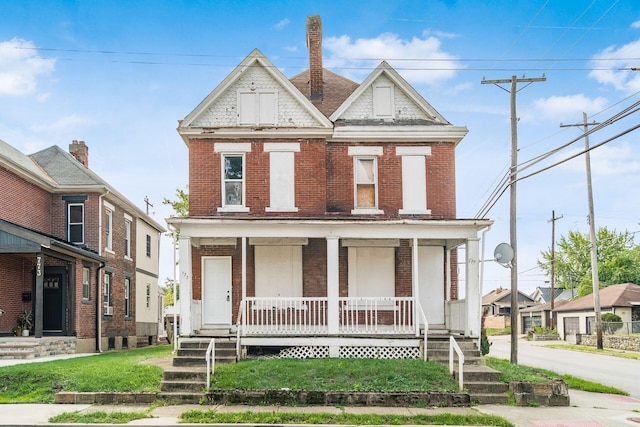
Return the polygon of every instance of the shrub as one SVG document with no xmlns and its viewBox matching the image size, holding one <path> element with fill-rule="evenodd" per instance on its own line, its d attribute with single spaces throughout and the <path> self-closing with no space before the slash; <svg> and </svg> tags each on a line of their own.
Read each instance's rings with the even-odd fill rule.
<svg viewBox="0 0 640 427">
<path fill-rule="evenodd" d="M 605 313 L 601 315 L 602 329 L 603 333 L 608 334 L 613 334 L 617 331 L 623 327 L 623 325 L 621 317 L 613 313 Z"/>
</svg>

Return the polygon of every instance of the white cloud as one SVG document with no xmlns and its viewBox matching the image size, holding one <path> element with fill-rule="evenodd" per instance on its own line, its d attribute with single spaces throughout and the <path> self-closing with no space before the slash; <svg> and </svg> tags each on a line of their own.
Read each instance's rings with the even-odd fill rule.
<svg viewBox="0 0 640 427">
<path fill-rule="evenodd" d="M 607 85 L 612 85 L 618 90 L 632 93 L 640 91 L 640 72 L 628 70 L 630 68 L 638 66 L 637 59 L 640 55 L 640 39 L 617 48 L 612 45 L 596 55 L 592 58 L 592 65 L 595 69 L 588 75 L 601 83 Z"/>
<path fill-rule="evenodd" d="M 37 81 L 38 77 L 50 74 L 54 70 L 55 60 L 42 58 L 38 54 L 32 42 L 16 38 L 9 41 L 0 42 L 0 96 L 4 95 L 15 96 L 24 96 L 35 92 L 37 88 Z"/>
<path fill-rule="evenodd" d="M 592 174 L 604 176 L 623 175 L 635 174 L 640 172 L 640 159 L 637 154 L 629 143 L 625 141 L 620 145 L 604 145 L 591 150 L 591 154 L 590 159 Z M 584 156 L 579 156 L 561 166 L 566 170 L 578 173 L 585 174 L 585 163 Z M 583 147 L 573 149 L 562 154 L 558 158 L 566 158 L 579 152 L 583 151 Z"/>
<path fill-rule="evenodd" d="M 582 94 L 563 96 L 553 96 L 546 98 L 541 98 L 534 101 L 535 111 L 529 113 L 536 117 L 540 117 L 557 120 L 575 120 L 580 117 L 582 112 L 591 113 L 599 112 L 607 106 L 607 99 L 600 97 L 591 99 Z"/>
<path fill-rule="evenodd" d="M 424 36 L 424 38 L 415 37 L 410 40 L 401 39 L 397 34 L 385 33 L 374 38 L 351 40 L 350 36 L 331 37 L 324 40 L 323 44 L 328 56 L 324 63 L 326 68 L 343 68 L 340 73 L 355 80 L 367 75 L 384 59 L 392 66 L 408 81 L 413 84 L 419 83 L 431 85 L 436 85 L 453 77 L 458 69 L 462 68 L 456 57 L 442 50 L 440 40 L 435 37 Z"/>
<path fill-rule="evenodd" d="M 636 21 L 631 24 L 631 28 L 638 29 L 640 29 L 640 20 L 639 20 L 637 21 Z"/>
<path fill-rule="evenodd" d="M 289 19 L 285 18 L 280 21 L 274 26 L 275 29 L 280 30 L 287 26 L 290 22 Z"/>
<path fill-rule="evenodd" d="M 71 115 L 65 116 L 51 123 L 38 125 L 31 128 L 32 132 L 41 133 L 53 134 L 56 135 L 71 130 L 75 131 L 82 126 L 87 126 L 93 123 L 90 119 L 72 113 Z"/>
</svg>

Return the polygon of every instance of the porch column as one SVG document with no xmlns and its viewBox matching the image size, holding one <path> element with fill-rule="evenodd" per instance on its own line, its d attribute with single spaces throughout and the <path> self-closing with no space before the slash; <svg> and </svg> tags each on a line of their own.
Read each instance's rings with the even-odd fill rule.
<svg viewBox="0 0 640 427">
<path fill-rule="evenodd" d="M 465 295 L 467 315 L 467 320 L 465 332 L 465 336 L 480 337 L 481 321 L 481 305 L 479 275 L 479 238 L 469 238 L 466 243 L 466 286 Z"/>
<path fill-rule="evenodd" d="M 327 312 L 327 325 L 329 334 L 337 334 L 339 331 L 339 238 L 334 236 L 326 237 L 327 243 L 327 297 L 328 301 Z"/>
<path fill-rule="evenodd" d="M 180 285 L 179 297 L 180 311 L 180 336 L 190 336 L 192 329 L 192 315 L 191 311 L 192 303 L 192 279 L 191 275 L 192 267 L 192 256 L 191 239 L 181 235 L 179 239 L 179 277 L 178 281 Z"/>
<path fill-rule="evenodd" d="M 417 308 L 420 304 L 419 291 L 419 262 L 418 239 L 414 237 L 412 244 L 412 292 L 414 304 L 414 318 L 415 332 L 416 336 L 420 336 L 420 325 L 422 320 L 422 316 L 418 312 Z M 426 330 L 428 329 L 428 324 L 425 324 L 424 326 Z M 422 311 L 425 309 L 421 307 Z M 426 313 L 423 314 L 426 316 Z"/>
<path fill-rule="evenodd" d="M 35 280 L 35 313 L 33 313 L 33 320 L 34 336 L 41 339 L 43 331 L 43 294 L 44 272 L 45 266 L 44 261 L 44 257 L 42 253 L 36 253 Z"/>
</svg>

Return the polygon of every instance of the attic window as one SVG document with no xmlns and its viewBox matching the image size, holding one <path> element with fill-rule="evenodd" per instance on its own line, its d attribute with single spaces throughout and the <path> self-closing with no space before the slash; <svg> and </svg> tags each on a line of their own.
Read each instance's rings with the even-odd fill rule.
<svg viewBox="0 0 640 427">
<path fill-rule="evenodd" d="M 379 83 L 373 85 L 372 89 L 373 91 L 373 117 L 383 119 L 394 118 L 394 86 L 390 83 Z"/>
<path fill-rule="evenodd" d="M 262 91 L 253 89 L 243 90 L 238 92 L 237 100 L 238 108 L 238 125 L 275 125 L 277 114 L 277 92 L 273 91 Z"/>
</svg>

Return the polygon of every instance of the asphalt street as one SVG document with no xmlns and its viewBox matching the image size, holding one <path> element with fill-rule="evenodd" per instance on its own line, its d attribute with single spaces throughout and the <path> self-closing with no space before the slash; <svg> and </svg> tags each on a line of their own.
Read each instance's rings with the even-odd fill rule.
<svg viewBox="0 0 640 427">
<path fill-rule="evenodd" d="M 626 391 L 636 398 L 640 398 L 640 360 L 627 359 L 613 356 L 576 351 L 544 347 L 554 342 L 535 342 L 520 338 L 517 344 L 518 364 L 546 369 L 562 374 L 566 374 L 618 388 Z M 489 337 L 491 344 L 489 356 L 510 360 L 511 348 L 511 339 L 510 335 Z"/>
</svg>

